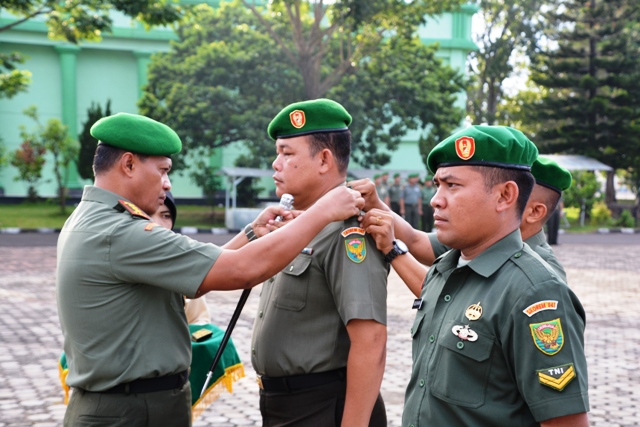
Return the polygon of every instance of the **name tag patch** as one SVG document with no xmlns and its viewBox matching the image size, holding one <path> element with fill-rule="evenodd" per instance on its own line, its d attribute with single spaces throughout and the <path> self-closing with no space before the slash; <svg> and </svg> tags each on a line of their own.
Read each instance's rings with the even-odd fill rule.
<svg viewBox="0 0 640 427">
<path fill-rule="evenodd" d="M 523 310 L 523 313 L 527 315 L 528 317 L 532 317 L 533 315 L 542 311 L 549 310 L 556 310 L 558 306 L 558 301 L 552 300 L 546 300 L 544 301 L 539 301 L 529 306 Z"/>
</svg>

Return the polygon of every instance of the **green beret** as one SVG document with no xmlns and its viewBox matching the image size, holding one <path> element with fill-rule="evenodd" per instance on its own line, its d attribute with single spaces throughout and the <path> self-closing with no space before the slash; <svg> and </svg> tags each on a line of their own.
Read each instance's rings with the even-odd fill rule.
<svg viewBox="0 0 640 427">
<path fill-rule="evenodd" d="M 400 176 L 400 174 L 399 173 L 395 173 L 393 176 L 393 178 L 401 177 Z"/>
<path fill-rule="evenodd" d="M 90 132 L 93 137 L 99 140 L 99 144 L 107 144 L 128 151 L 143 155 L 158 156 L 168 156 L 181 152 L 182 144 L 176 132 L 166 125 L 144 116 L 125 113 L 119 113 L 99 120 L 91 127 Z"/>
<path fill-rule="evenodd" d="M 382 176 L 379 174 L 375 174 L 373 177 L 374 180 L 379 178 Z"/>
<path fill-rule="evenodd" d="M 537 184 L 547 187 L 559 193 L 568 189 L 572 183 L 572 176 L 570 172 L 564 168 L 560 166 L 554 161 L 550 159 L 542 157 L 538 157 L 532 166 L 531 171 L 535 179 Z"/>
<path fill-rule="evenodd" d="M 268 127 L 268 134 L 271 139 L 286 138 L 316 133 L 321 133 L 346 131 L 351 123 L 352 118 L 343 106 L 336 102 L 328 99 L 317 99 L 315 100 L 305 101 L 291 104 L 281 110 L 271 122 Z"/>
<path fill-rule="evenodd" d="M 417 173 L 412 173 L 408 175 L 408 178 L 415 178 L 419 177 L 419 174 Z"/>
<path fill-rule="evenodd" d="M 438 144 L 428 155 L 427 164 L 430 171 L 434 173 L 438 167 L 469 165 L 489 166 L 530 171 L 531 165 L 539 155 L 536 147 L 521 131 L 505 126 L 473 126 L 461 130 L 453 134 Z"/>
</svg>

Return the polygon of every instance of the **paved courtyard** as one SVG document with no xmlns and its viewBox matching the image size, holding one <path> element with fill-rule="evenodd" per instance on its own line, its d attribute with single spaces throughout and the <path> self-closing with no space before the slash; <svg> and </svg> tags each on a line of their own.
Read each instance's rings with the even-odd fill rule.
<svg viewBox="0 0 640 427">
<path fill-rule="evenodd" d="M 621 244 L 585 243 L 563 243 L 554 249 L 567 271 L 570 285 L 582 301 L 587 313 L 586 349 L 588 358 L 591 411 L 591 426 L 640 426 L 640 318 L 637 300 L 640 290 L 640 239 L 635 238 Z M 0 234 L 0 396 L 0 427 L 39 427 L 60 426 L 65 409 L 56 363 L 62 347 L 62 341 L 55 301 L 55 246 L 3 246 L 4 236 Z M 410 375 L 411 357 L 409 332 L 415 312 L 410 308 L 413 298 L 392 270 L 389 283 L 389 333 L 386 371 L 382 386 L 390 426 L 400 426 L 404 391 Z M 258 286 L 253 290 L 233 334 L 233 339 L 245 365 L 246 377 L 235 383 L 233 394 L 224 393 L 193 425 L 201 427 L 259 426 L 258 392 L 249 354 L 251 330 L 260 290 Z M 207 294 L 206 298 L 212 312 L 212 322 L 225 329 L 241 293 L 234 291 Z"/>
</svg>

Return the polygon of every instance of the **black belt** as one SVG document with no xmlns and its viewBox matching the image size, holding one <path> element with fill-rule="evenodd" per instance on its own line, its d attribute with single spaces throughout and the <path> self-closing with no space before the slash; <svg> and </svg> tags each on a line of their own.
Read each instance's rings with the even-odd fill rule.
<svg viewBox="0 0 640 427">
<path fill-rule="evenodd" d="M 323 385 L 338 381 L 344 381 L 346 378 L 346 368 L 340 368 L 340 369 L 318 373 L 314 373 L 282 377 L 267 377 L 258 375 L 257 380 L 259 388 L 267 392 L 287 392 L 309 388 Z"/>
<path fill-rule="evenodd" d="M 146 393 L 177 389 L 182 387 L 188 381 L 188 370 L 179 373 L 160 377 L 139 379 L 127 383 L 123 383 L 104 391 L 99 392 L 101 393 L 119 393 L 123 394 L 138 393 Z"/>
</svg>

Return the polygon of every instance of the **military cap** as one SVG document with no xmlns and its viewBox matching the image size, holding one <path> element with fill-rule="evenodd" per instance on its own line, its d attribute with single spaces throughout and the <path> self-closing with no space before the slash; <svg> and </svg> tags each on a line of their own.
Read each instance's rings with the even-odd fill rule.
<svg viewBox="0 0 640 427">
<path fill-rule="evenodd" d="M 419 174 L 417 173 L 412 173 L 408 175 L 408 178 L 418 178 L 419 176 Z"/>
<path fill-rule="evenodd" d="M 182 144 L 176 132 L 166 125 L 144 116 L 126 113 L 119 113 L 114 115 L 105 117 L 99 120 L 91 127 L 90 132 L 93 137 L 99 140 L 99 144 L 107 144 L 128 151 L 143 155 L 158 156 L 168 156 L 181 152 Z"/>
<path fill-rule="evenodd" d="M 373 178 L 374 180 L 379 178 L 382 176 L 379 174 L 374 174 Z"/>
<path fill-rule="evenodd" d="M 434 173 L 440 167 L 470 165 L 488 166 L 530 171 L 532 164 L 538 156 L 538 151 L 535 145 L 521 132 L 513 128 L 502 126 L 472 126 L 456 132 L 439 143 L 428 155 L 427 164 L 430 171 Z"/>
<path fill-rule="evenodd" d="M 568 189 L 572 183 L 572 176 L 570 172 L 564 168 L 560 166 L 554 161 L 550 159 L 542 157 L 538 157 L 531 167 L 531 171 L 537 183 L 538 184 L 551 189 L 559 193 Z"/>
<path fill-rule="evenodd" d="M 317 99 L 290 104 L 281 110 L 271 122 L 268 127 L 268 135 L 274 140 L 281 138 L 287 138 L 316 133 L 338 132 L 348 130 L 348 126 L 351 124 L 352 118 L 342 105 L 330 99 Z"/>
<path fill-rule="evenodd" d="M 168 208 L 171 214 L 172 218 L 172 230 L 174 226 L 176 221 L 177 215 L 177 208 L 175 202 L 175 200 L 170 191 L 168 191 L 164 194 L 166 194 L 166 199 L 165 197 L 164 203 Z"/>
<path fill-rule="evenodd" d="M 400 176 L 400 174 L 399 173 L 395 173 L 393 176 L 393 178 L 401 177 Z"/>
</svg>

